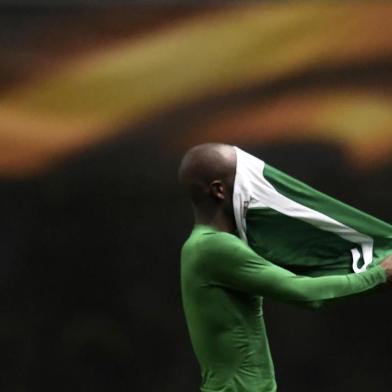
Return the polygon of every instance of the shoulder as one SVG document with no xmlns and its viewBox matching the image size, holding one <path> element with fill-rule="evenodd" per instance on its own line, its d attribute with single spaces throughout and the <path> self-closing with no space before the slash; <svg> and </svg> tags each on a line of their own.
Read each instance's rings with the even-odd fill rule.
<svg viewBox="0 0 392 392">
<path fill-rule="evenodd" d="M 225 232 L 217 231 L 212 232 L 208 232 L 196 235 L 192 234 L 186 241 L 183 245 L 182 249 L 185 250 L 189 249 L 194 250 L 203 251 L 214 251 L 217 249 L 231 248 L 239 246 L 245 245 L 239 238 L 232 234 Z"/>
<path fill-rule="evenodd" d="M 210 255 L 213 257 L 219 256 L 223 256 L 227 257 L 237 255 L 241 253 L 253 252 L 246 243 L 244 243 L 241 239 L 234 235 L 226 232 L 216 232 L 214 233 L 206 234 L 199 238 L 198 247 L 201 253 L 205 255 Z"/>
<path fill-rule="evenodd" d="M 239 244 L 243 243 L 238 237 L 234 235 L 227 232 L 219 231 L 214 232 L 206 233 L 199 237 L 199 243 L 204 245 L 205 246 L 213 246 L 217 244 L 217 243 L 226 244 Z"/>
</svg>

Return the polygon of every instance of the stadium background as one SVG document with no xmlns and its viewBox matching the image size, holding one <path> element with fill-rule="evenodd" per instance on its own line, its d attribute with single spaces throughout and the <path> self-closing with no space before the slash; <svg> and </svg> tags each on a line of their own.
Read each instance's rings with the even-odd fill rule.
<svg viewBox="0 0 392 392">
<path fill-rule="evenodd" d="M 391 222 L 392 166 L 392 40 L 392 5 L 387 2 L 291 2 L 193 6 L 34 6 L 27 0 L 24 6 L 2 6 L 0 16 L 0 269 L 0 390 L 5 391 L 161 391 L 197 391 L 200 374 L 188 338 L 181 307 L 179 284 L 179 250 L 192 225 L 189 206 L 177 185 L 176 172 L 182 153 L 194 143 L 213 141 L 233 143 L 263 158 L 269 163 L 350 204 Z M 371 294 L 351 298 L 316 312 L 266 300 L 265 313 L 280 391 L 364 391 L 389 392 L 391 339 L 390 290 L 383 289 Z"/>
</svg>

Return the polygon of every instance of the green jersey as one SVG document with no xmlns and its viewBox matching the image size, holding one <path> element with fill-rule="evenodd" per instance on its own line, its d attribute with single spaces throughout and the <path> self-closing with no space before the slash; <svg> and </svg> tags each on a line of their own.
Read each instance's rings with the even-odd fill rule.
<svg viewBox="0 0 392 392">
<path fill-rule="evenodd" d="M 268 261 L 256 253 L 246 244 L 235 236 L 204 225 L 196 225 L 190 236 L 183 246 L 181 257 L 181 283 L 183 304 L 187 323 L 193 347 L 201 367 L 202 377 L 201 392 L 269 392 L 276 391 L 276 385 L 273 366 L 267 339 L 262 310 L 262 297 L 269 297 L 284 301 L 294 301 L 309 302 L 325 300 L 357 293 L 370 289 L 386 281 L 386 272 L 378 265 L 360 273 L 336 276 L 312 277 L 298 276 Z"/>
<path fill-rule="evenodd" d="M 310 276 L 340 275 L 355 272 L 362 272 L 372 264 L 379 264 L 392 250 L 392 225 L 378 219 L 341 202 L 270 166 L 261 160 L 236 147 L 236 173 L 233 192 L 233 211 L 239 235 L 255 252 L 278 265 L 300 274 Z"/>
</svg>

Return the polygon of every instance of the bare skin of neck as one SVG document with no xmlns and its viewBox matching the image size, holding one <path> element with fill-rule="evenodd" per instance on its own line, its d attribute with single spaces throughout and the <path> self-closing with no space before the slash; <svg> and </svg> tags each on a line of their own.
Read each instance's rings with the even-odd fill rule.
<svg viewBox="0 0 392 392">
<path fill-rule="evenodd" d="M 206 225 L 210 226 L 220 231 L 229 232 L 227 233 L 236 234 L 236 227 L 235 223 L 234 216 L 229 215 L 221 208 L 215 208 L 211 207 L 202 209 L 194 207 L 194 212 L 195 224 L 199 224 Z"/>
</svg>

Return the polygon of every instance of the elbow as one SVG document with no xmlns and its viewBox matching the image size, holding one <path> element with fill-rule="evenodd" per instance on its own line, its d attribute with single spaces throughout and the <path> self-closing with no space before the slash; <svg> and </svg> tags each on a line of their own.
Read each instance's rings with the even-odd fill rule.
<svg viewBox="0 0 392 392">
<path fill-rule="evenodd" d="M 305 304 L 309 304 L 309 307 L 312 302 L 318 302 L 317 299 L 311 297 L 313 297 L 310 292 L 303 287 L 297 285 L 289 288 L 287 295 L 289 297 L 293 300 L 304 303 Z"/>
</svg>

